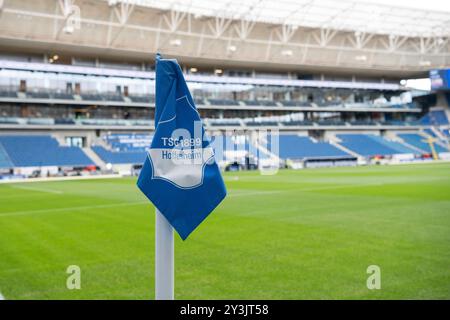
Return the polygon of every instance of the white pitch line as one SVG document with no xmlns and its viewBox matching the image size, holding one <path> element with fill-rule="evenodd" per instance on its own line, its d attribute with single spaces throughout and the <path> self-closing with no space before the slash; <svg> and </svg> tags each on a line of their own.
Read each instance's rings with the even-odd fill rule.
<svg viewBox="0 0 450 320">
<path fill-rule="evenodd" d="M 45 213 L 62 212 L 71 211 L 91 209 L 102 208 L 108 208 L 125 206 L 136 205 L 148 204 L 151 202 L 145 201 L 139 201 L 141 202 L 122 203 L 114 204 L 96 205 L 88 206 L 66 207 L 62 208 L 46 209 L 33 210 L 23 211 L 19 211 L 0 213 L 0 217 L 23 215 Z M 228 197 L 250 196 L 257 195 L 262 195 L 282 193 L 283 191 L 277 190 L 279 191 L 272 191 L 250 192 L 246 192 L 234 194 L 229 194 Z"/>
<path fill-rule="evenodd" d="M 144 204 L 148 204 L 151 202 L 147 201 L 140 201 L 142 202 L 121 203 L 115 204 L 95 205 L 89 206 L 67 207 L 63 208 L 45 209 L 36 210 L 20 211 L 1 213 L 0 214 L 0 218 L 6 216 L 10 216 L 23 215 L 41 213 L 46 213 L 72 211 L 89 209 L 102 208 L 109 208 L 123 206 L 140 205 Z"/>
<path fill-rule="evenodd" d="M 13 188 L 25 190 L 35 191 L 49 193 L 58 194 L 62 194 L 63 192 L 59 190 L 50 189 L 46 188 L 34 187 L 27 186 L 13 185 L 14 186 L 10 186 Z"/>
<path fill-rule="evenodd" d="M 4 296 L 0 293 L 0 300 L 5 300 Z"/>
</svg>

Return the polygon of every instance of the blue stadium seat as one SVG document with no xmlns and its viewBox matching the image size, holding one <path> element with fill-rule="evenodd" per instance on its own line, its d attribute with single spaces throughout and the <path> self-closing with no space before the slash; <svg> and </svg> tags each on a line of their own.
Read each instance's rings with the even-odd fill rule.
<svg viewBox="0 0 450 320">
<path fill-rule="evenodd" d="M 142 164 L 144 161 L 146 156 L 146 152 L 136 152 L 116 151 L 112 151 L 108 150 L 101 146 L 93 146 L 92 149 L 105 163 L 118 164 Z"/>
<path fill-rule="evenodd" d="M 109 145 L 110 149 L 107 149 L 102 146 L 93 146 L 92 149 L 104 162 L 114 164 L 141 164 L 144 162 L 146 155 L 146 151 L 151 145 L 152 136 L 147 134 L 111 134 L 104 137 L 104 141 Z"/>
<path fill-rule="evenodd" d="M 430 123 L 433 125 L 448 125 L 449 123 L 447 115 L 445 111 L 443 110 L 434 110 L 429 112 L 430 116 Z"/>
<path fill-rule="evenodd" d="M 412 153 L 416 153 L 415 151 L 405 146 L 400 143 L 388 140 L 380 136 L 369 134 L 340 134 L 336 136 L 341 140 L 340 144 L 346 148 L 360 155 L 365 156 L 388 155 L 399 154 Z"/>
<path fill-rule="evenodd" d="M 279 157 L 283 159 L 300 159 L 323 158 L 338 158 L 349 157 L 350 155 L 327 142 L 315 142 L 310 138 L 305 136 L 291 135 L 279 135 Z M 268 139 L 268 149 L 272 152 L 276 151 L 273 145 L 272 147 L 270 136 Z"/>
<path fill-rule="evenodd" d="M 420 120 L 421 124 L 428 125 L 437 125 L 435 126 L 444 125 L 448 125 L 449 121 L 446 112 L 443 110 L 433 110 L 424 115 Z"/>
<path fill-rule="evenodd" d="M 397 135 L 407 143 L 427 153 L 431 153 L 431 149 L 429 144 L 426 142 L 426 138 L 418 134 L 414 134 L 410 133 L 412 134 L 399 134 Z M 437 153 L 449 152 L 450 151 L 441 146 L 436 144 L 433 145 Z"/>
<path fill-rule="evenodd" d="M 79 147 L 73 147 L 59 146 L 57 140 L 47 135 L 24 136 L 20 135 L 8 135 L 6 136 L 0 136 L 0 143 L 3 147 L 13 165 L 17 167 L 42 166 L 85 166 L 95 164 L 92 160 L 86 156 L 84 152 Z"/>
<path fill-rule="evenodd" d="M 13 165 L 8 155 L 4 149 L 1 143 L 0 144 L 0 168 L 9 168 L 13 167 Z"/>
</svg>

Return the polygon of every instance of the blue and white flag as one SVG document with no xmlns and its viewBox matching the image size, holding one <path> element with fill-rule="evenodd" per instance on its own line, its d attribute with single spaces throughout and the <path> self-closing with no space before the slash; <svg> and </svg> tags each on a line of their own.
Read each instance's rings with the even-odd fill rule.
<svg viewBox="0 0 450 320">
<path fill-rule="evenodd" d="M 182 73 L 181 69 L 176 60 L 172 59 L 163 59 L 157 54 L 156 61 L 156 92 L 155 133 L 143 167 L 139 176 L 137 184 L 140 189 L 165 217 L 178 233 L 183 240 L 203 221 L 226 196 L 226 189 L 219 169 L 215 161 L 213 149 L 202 125 L 201 120 Z"/>
</svg>

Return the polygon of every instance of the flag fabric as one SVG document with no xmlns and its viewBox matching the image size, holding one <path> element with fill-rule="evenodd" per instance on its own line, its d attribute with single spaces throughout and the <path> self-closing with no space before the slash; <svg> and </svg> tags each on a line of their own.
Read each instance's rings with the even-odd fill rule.
<svg viewBox="0 0 450 320">
<path fill-rule="evenodd" d="M 157 54 L 156 61 L 156 92 L 155 133 L 145 161 L 137 182 L 138 187 L 165 217 L 178 233 L 183 240 L 203 221 L 226 196 L 226 189 L 219 169 L 214 157 L 214 151 L 206 134 L 199 115 L 186 83 L 180 67 L 175 59 L 163 59 Z"/>
</svg>

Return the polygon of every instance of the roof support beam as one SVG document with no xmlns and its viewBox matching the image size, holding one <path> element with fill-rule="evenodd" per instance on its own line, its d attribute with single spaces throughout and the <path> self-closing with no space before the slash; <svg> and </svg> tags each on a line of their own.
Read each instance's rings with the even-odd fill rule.
<svg viewBox="0 0 450 320">
<path fill-rule="evenodd" d="M 109 34 L 110 37 L 107 46 L 113 46 L 114 43 L 126 26 L 127 23 L 132 13 L 135 5 L 128 2 L 121 2 L 112 8 L 112 10 L 116 18 L 119 23 L 120 27 L 119 28 L 113 36 L 111 38 L 111 31 Z"/>
<path fill-rule="evenodd" d="M 280 41 L 285 44 L 289 42 L 299 27 L 287 24 L 283 24 L 278 28 L 275 29 L 275 33 Z"/>
<path fill-rule="evenodd" d="M 241 20 L 239 22 L 233 25 L 235 31 L 237 35 L 240 40 L 245 40 L 247 39 L 256 23 L 255 21 Z"/>
</svg>

